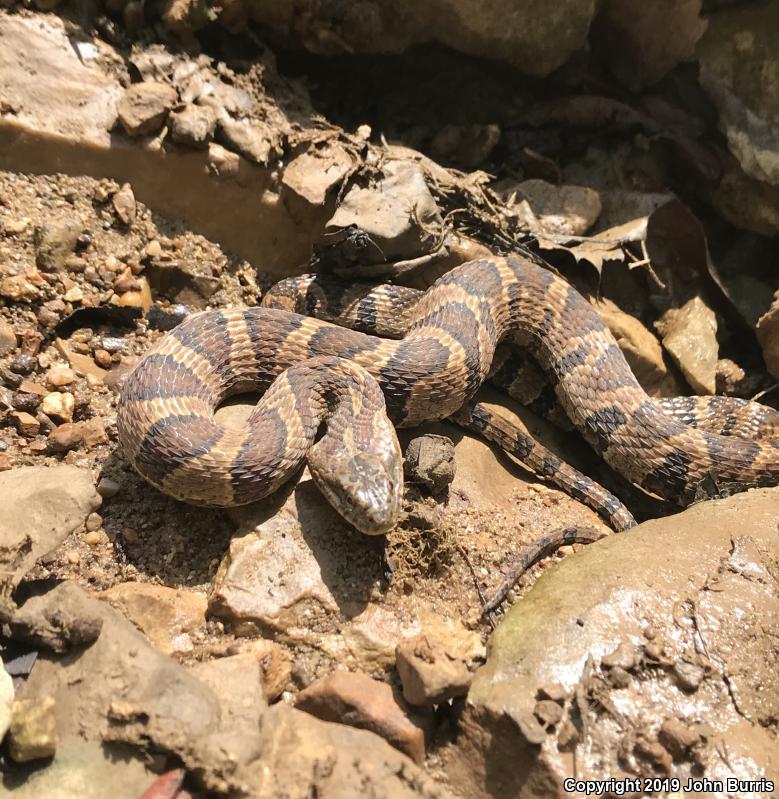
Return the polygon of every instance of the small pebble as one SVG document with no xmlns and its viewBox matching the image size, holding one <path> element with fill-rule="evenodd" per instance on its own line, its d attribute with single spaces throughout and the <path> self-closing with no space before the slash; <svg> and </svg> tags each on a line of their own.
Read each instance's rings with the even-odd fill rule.
<svg viewBox="0 0 779 799">
<path fill-rule="evenodd" d="M 122 536 L 128 543 L 133 544 L 138 542 L 140 538 L 138 532 L 134 529 L 130 527 L 127 527 L 122 530 Z"/>
<path fill-rule="evenodd" d="M 98 530 L 102 526 L 103 520 L 101 515 L 95 512 L 91 512 L 87 518 L 85 523 L 86 531 L 91 532 Z"/>
<path fill-rule="evenodd" d="M 94 359 L 97 365 L 102 368 L 106 369 L 110 368 L 112 361 L 111 354 L 103 349 L 99 349 L 94 352 Z"/>
<path fill-rule="evenodd" d="M 55 366 L 48 370 L 46 377 L 46 384 L 51 388 L 59 388 L 70 384 L 74 382 L 76 378 L 75 372 L 67 366 Z"/>
<path fill-rule="evenodd" d="M 120 485 L 115 481 L 105 477 L 101 478 L 97 486 L 97 490 L 101 497 L 105 499 L 114 497 L 120 491 Z"/>
<path fill-rule="evenodd" d="M 74 565 L 78 564 L 80 561 L 80 556 L 77 550 L 69 550 L 66 555 L 66 558 L 68 562 Z"/>
<path fill-rule="evenodd" d="M 27 354 L 22 354 L 15 357 L 11 363 L 10 366 L 11 371 L 17 374 L 27 375 L 34 371 L 38 364 L 37 360 L 34 356 Z"/>
<path fill-rule="evenodd" d="M 41 398 L 36 394 L 19 391 L 13 394 L 12 399 L 12 403 L 14 408 L 19 411 L 24 411 L 31 414 L 35 412 L 40 404 Z"/>
<path fill-rule="evenodd" d="M 115 337 L 102 337 L 101 342 L 102 348 L 109 353 L 125 352 L 127 348 L 127 343 L 123 338 Z"/>
<path fill-rule="evenodd" d="M 26 412 L 12 412 L 11 417 L 14 421 L 18 431 L 24 436 L 29 437 L 33 437 L 37 435 L 40 429 L 40 423 L 37 418 Z"/>
<path fill-rule="evenodd" d="M 85 543 L 90 546 L 95 546 L 101 543 L 103 537 L 100 531 L 96 530 L 87 532 L 83 537 Z"/>
</svg>

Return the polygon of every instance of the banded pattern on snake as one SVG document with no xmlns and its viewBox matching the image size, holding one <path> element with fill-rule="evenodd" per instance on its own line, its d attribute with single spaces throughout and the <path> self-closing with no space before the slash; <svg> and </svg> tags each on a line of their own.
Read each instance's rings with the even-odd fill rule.
<svg viewBox="0 0 779 799">
<path fill-rule="evenodd" d="M 521 257 L 475 260 L 450 271 L 412 305 L 405 334 L 398 340 L 381 338 L 283 310 L 267 308 L 230 309 L 194 314 L 160 341 L 127 378 L 121 393 L 118 420 L 119 439 L 128 458 L 145 478 L 168 493 L 195 504 L 225 506 L 249 502 L 273 492 L 307 459 L 313 476 L 338 511 L 365 533 L 380 533 L 392 526 L 400 505 L 399 451 L 395 435 L 382 410 L 399 427 L 455 415 L 490 374 L 497 346 L 502 341 L 526 347 L 554 382 L 556 394 L 567 415 L 607 462 L 633 482 L 668 499 L 689 503 L 704 480 L 747 487 L 779 484 L 779 439 L 750 440 L 696 429 L 664 412 L 640 387 L 606 325 L 581 295 L 561 278 Z M 223 430 L 213 419 L 213 410 L 227 395 L 252 390 L 266 392 L 242 431 Z M 608 507 L 610 495 L 603 491 L 604 515 L 620 517 L 621 507 Z M 326 433 L 316 441 L 323 421 Z"/>
</svg>

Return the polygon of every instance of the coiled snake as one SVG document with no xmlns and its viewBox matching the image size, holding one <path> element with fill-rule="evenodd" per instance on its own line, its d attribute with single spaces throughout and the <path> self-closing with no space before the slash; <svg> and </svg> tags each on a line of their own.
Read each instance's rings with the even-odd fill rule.
<svg viewBox="0 0 779 799">
<path fill-rule="evenodd" d="M 128 376 L 121 391 L 117 421 L 121 447 L 141 475 L 168 494 L 196 505 L 227 506 L 249 503 L 273 492 L 307 461 L 313 477 L 329 501 L 352 525 L 369 534 L 384 533 L 396 523 L 402 498 L 401 454 L 393 426 L 408 426 L 456 415 L 520 456 L 516 435 L 469 401 L 489 374 L 500 341 L 526 347 L 553 381 L 558 399 L 575 426 L 614 469 L 636 484 L 667 499 L 688 503 L 706 480 L 745 488 L 779 484 L 779 438 L 742 439 L 743 431 L 775 430 L 777 415 L 770 409 L 731 399 L 697 429 L 689 424 L 699 401 L 672 402 L 664 409 L 643 392 L 605 323 L 580 294 L 563 279 L 519 256 L 472 261 L 450 271 L 412 305 L 403 337 L 393 341 L 287 311 L 266 307 L 207 311 L 193 315 L 160 340 Z M 618 529 L 633 523 L 628 511 L 604 489 L 545 453 L 534 466 L 600 511 Z M 249 391 L 265 392 L 242 430 L 226 430 L 214 420 L 213 409 L 229 395 Z M 722 428 L 722 409 L 738 422 L 739 413 L 753 421 Z"/>
</svg>

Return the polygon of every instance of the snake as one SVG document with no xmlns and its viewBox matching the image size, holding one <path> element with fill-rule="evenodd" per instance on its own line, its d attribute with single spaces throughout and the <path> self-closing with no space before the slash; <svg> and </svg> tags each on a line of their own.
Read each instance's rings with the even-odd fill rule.
<svg viewBox="0 0 779 799">
<path fill-rule="evenodd" d="M 666 408 L 645 394 L 601 316 L 567 280 L 520 255 L 477 259 L 454 268 L 411 303 L 400 338 L 386 338 L 278 307 L 221 308 L 193 314 L 158 341 L 125 379 L 118 402 L 117 427 L 121 449 L 137 471 L 154 486 L 176 498 L 197 505 L 224 507 L 251 503 L 276 491 L 306 464 L 322 493 L 345 520 L 366 534 L 383 534 L 396 525 L 402 503 L 402 458 L 395 429 L 450 417 L 463 418 L 517 454 L 516 431 L 485 414 L 473 396 L 490 375 L 501 343 L 526 349 L 551 381 L 560 404 L 575 427 L 613 469 L 638 486 L 665 499 L 688 505 L 706 481 L 741 489 L 779 484 L 779 438 L 726 434 L 719 423 L 689 424 L 701 403 L 686 400 Z M 618 499 L 554 457 L 539 463 L 546 476 L 564 475 L 571 494 L 584 497 L 620 530 L 634 522 Z M 262 397 L 241 428 L 226 428 L 215 419 L 214 411 L 230 394 L 261 391 Z M 731 427 L 774 431 L 776 412 L 752 402 L 742 415 L 758 422 Z"/>
</svg>

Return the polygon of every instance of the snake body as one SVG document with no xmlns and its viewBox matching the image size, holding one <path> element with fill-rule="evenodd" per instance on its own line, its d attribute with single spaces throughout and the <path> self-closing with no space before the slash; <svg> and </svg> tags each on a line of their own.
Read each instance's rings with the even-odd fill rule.
<svg viewBox="0 0 779 799">
<path fill-rule="evenodd" d="M 385 339 L 284 310 L 269 308 L 225 309 L 194 314 L 163 338 L 127 377 L 119 400 L 118 431 L 126 456 L 146 479 L 176 497 L 197 504 L 228 506 L 254 501 L 278 488 L 307 458 L 320 466 L 317 481 L 336 508 L 365 532 L 384 532 L 399 504 L 398 470 L 391 463 L 399 454 L 382 409 L 396 426 L 409 426 L 454 415 L 471 398 L 490 373 L 498 344 L 503 341 L 527 348 L 554 383 L 557 398 L 572 422 L 610 465 L 634 483 L 667 499 L 688 503 L 706 480 L 743 487 L 779 484 L 779 441 L 730 437 L 690 426 L 663 411 L 641 388 L 608 328 L 588 302 L 565 280 L 521 257 L 474 260 L 449 272 L 413 304 L 402 339 Z M 225 430 L 214 421 L 213 409 L 228 395 L 253 390 L 266 393 L 243 430 Z M 372 465 L 355 466 L 355 456 L 365 450 Z M 380 503 L 391 507 L 389 515 L 369 508 Z M 322 422 L 328 431 L 318 443 L 314 441 Z"/>
</svg>

